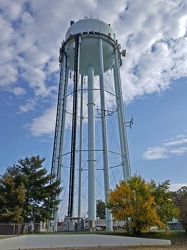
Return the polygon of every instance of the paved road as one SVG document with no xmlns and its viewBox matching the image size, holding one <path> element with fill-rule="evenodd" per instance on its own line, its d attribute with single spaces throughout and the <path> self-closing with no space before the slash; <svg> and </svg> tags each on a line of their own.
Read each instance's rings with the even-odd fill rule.
<svg viewBox="0 0 187 250">
<path fill-rule="evenodd" d="M 109 236 L 90 234 L 92 235 L 81 234 L 83 235 L 26 235 L 0 240 L 0 250 L 16 250 L 20 249 L 49 248 L 75 247 L 110 246 L 138 246 L 143 245 L 147 246 L 154 245 L 171 245 L 171 242 L 168 240 L 150 239 L 130 237 L 114 236 Z"/>
</svg>

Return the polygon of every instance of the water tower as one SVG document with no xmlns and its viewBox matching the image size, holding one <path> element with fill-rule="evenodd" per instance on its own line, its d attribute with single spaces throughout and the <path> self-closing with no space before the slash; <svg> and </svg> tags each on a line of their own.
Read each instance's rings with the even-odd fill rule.
<svg viewBox="0 0 187 250">
<path fill-rule="evenodd" d="M 66 178 L 63 174 L 65 167 L 68 174 L 68 185 L 64 185 L 67 190 L 62 189 L 62 193 L 68 191 L 67 210 L 67 216 L 70 218 L 77 216 L 79 219 L 82 215 L 82 198 L 83 186 L 82 174 L 87 172 L 87 212 L 89 221 L 96 221 L 97 182 L 99 182 L 100 188 L 100 194 L 103 186 L 103 193 L 104 199 L 107 203 L 109 189 L 112 188 L 110 184 L 110 178 L 118 172 L 122 170 L 122 175 L 119 179 L 127 180 L 130 176 L 130 167 L 126 131 L 123 100 L 120 75 L 120 67 L 122 63 L 121 57 L 125 55 L 125 51 L 120 51 L 120 46 L 110 25 L 100 20 L 92 18 L 86 18 L 75 22 L 71 21 L 70 25 L 60 49 L 59 63 L 60 61 L 60 76 L 58 98 L 55 133 L 51 173 L 56 175 L 58 179 L 62 181 Z M 108 230 L 112 230 L 112 216 L 106 208 L 106 222 Z M 115 123 L 112 131 L 108 126 L 109 119 L 115 116 Z M 117 143 L 110 148 L 111 144 L 111 138 L 113 134 L 117 134 L 116 137 Z M 118 159 L 118 164 L 113 162 L 114 154 Z M 66 133 L 72 134 L 67 141 Z M 68 143 L 69 150 L 64 150 Z M 57 224 L 58 216 L 56 213 L 55 218 Z M 111 176 L 111 168 L 114 172 Z M 111 80 L 110 74 L 114 75 Z M 75 199 L 77 207 L 75 208 Z M 97 176 L 97 172 L 101 173 Z M 75 186 L 77 191 L 75 193 Z"/>
</svg>

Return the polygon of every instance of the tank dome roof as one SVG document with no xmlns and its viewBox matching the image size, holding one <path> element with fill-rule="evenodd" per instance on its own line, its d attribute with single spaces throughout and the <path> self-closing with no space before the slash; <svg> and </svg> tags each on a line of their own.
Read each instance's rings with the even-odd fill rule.
<svg viewBox="0 0 187 250">
<path fill-rule="evenodd" d="M 72 24 L 68 30 L 66 34 L 65 39 L 66 39 L 70 36 L 68 35 L 72 35 L 84 32 L 90 32 L 94 31 L 95 32 L 99 32 L 105 35 L 109 35 L 110 33 L 110 37 L 113 39 L 115 39 L 115 35 L 112 29 L 109 24 L 106 23 L 98 19 L 90 18 L 84 18 L 86 19 L 82 19 Z"/>
</svg>

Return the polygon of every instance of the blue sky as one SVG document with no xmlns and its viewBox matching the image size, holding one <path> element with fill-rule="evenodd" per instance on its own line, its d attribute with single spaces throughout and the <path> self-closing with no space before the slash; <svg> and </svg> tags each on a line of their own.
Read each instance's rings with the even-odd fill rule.
<svg viewBox="0 0 187 250">
<path fill-rule="evenodd" d="M 39 0 L 0 0 L 0 7 L 0 112 L 0 167 L 0 173 L 4 172 L 7 166 L 24 157 L 38 154 L 46 158 L 45 165 L 50 172 L 52 154 L 59 72 L 58 57 L 59 48 L 69 26 L 70 19 L 76 21 L 85 16 L 93 16 L 111 24 L 121 46 L 127 50 L 127 55 L 121 68 L 121 75 L 123 87 L 123 96 L 125 101 L 126 121 L 130 120 L 133 114 L 134 120 L 133 129 L 127 129 L 132 173 L 137 173 L 141 175 L 147 180 L 154 179 L 157 183 L 169 179 L 176 189 L 182 185 L 187 185 L 187 89 L 187 1 L 175 0 L 147 0 L 143 1 L 139 0 L 130 1 L 124 0 L 109 1 L 83 0 L 78 1 L 72 0 Z"/>
</svg>

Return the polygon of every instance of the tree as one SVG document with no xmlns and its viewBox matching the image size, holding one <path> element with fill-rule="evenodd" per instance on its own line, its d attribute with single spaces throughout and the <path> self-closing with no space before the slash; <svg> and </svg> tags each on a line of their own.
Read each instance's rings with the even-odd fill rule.
<svg viewBox="0 0 187 250">
<path fill-rule="evenodd" d="M 96 210 L 97 216 L 101 219 L 105 219 L 106 218 L 105 214 L 105 210 L 106 206 L 104 201 L 100 199 L 101 200 L 97 200 L 96 203 Z"/>
<path fill-rule="evenodd" d="M 23 184 L 21 183 L 17 183 L 15 179 L 13 179 L 11 175 L 7 174 L 5 174 L 1 176 L 0 181 L 0 222 L 14 222 L 16 223 L 23 222 L 23 215 L 22 217 L 23 209 L 23 205 L 25 201 L 25 189 Z"/>
<path fill-rule="evenodd" d="M 163 215 L 165 208 L 177 210 L 172 202 L 164 201 L 164 204 L 168 204 L 168 206 L 164 205 L 162 206 L 163 199 L 160 198 L 170 199 L 166 194 L 166 189 L 164 189 L 162 185 L 156 186 L 156 184 L 152 181 L 149 183 L 144 180 L 141 176 L 137 176 L 135 175 L 127 181 L 121 181 L 119 185 L 116 185 L 116 189 L 109 191 L 109 200 L 107 206 L 110 209 L 115 221 L 116 220 L 124 221 L 127 231 L 130 233 L 136 234 L 148 229 L 152 226 L 158 226 L 159 229 L 166 227 L 168 215 L 164 217 Z M 160 194 L 162 190 L 163 194 Z"/>
<path fill-rule="evenodd" d="M 20 159 L 13 167 L 9 167 L 4 175 L 11 179 L 14 184 L 15 182 L 15 186 L 11 189 L 15 191 L 17 187 L 22 186 L 24 190 L 24 201 L 19 208 L 24 222 L 28 222 L 33 219 L 36 222 L 44 221 L 48 219 L 51 219 L 60 201 L 60 200 L 55 198 L 60 194 L 61 190 L 59 181 L 55 181 L 53 176 L 51 174 L 47 174 L 47 170 L 43 167 L 43 163 L 45 159 L 38 156 L 32 156 L 31 158 L 27 157 L 24 159 Z M 7 197 L 4 194 L 3 198 L 7 201 Z M 7 219 L 11 220 L 11 217 L 7 217 Z"/>
<path fill-rule="evenodd" d="M 170 184 L 169 180 L 167 180 L 162 183 L 158 183 L 158 186 L 152 179 L 151 183 L 153 186 L 153 193 L 157 207 L 157 213 L 160 219 L 164 224 L 167 228 L 168 227 L 167 222 L 170 221 L 174 218 L 178 218 L 179 214 L 179 210 L 174 201 L 173 193 L 169 190 Z"/>
<path fill-rule="evenodd" d="M 175 198 L 175 203 L 177 207 L 178 205 L 179 209 L 179 220 L 182 226 L 185 231 L 186 235 L 187 233 L 187 187 L 185 186 L 181 188 L 178 191 L 173 193 Z"/>
</svg>

